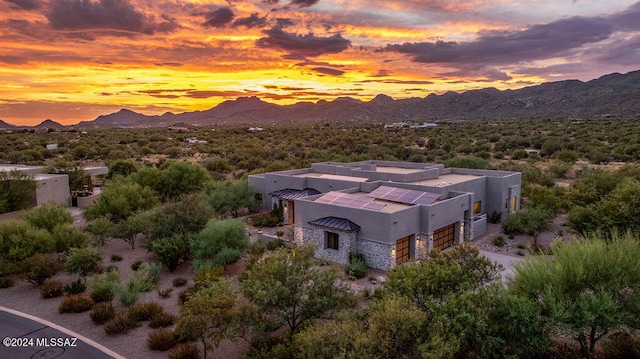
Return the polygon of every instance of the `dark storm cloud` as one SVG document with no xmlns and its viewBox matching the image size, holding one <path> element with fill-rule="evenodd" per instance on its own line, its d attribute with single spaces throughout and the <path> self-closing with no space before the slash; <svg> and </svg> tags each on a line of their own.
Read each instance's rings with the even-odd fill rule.
<svg viewBox="0 0 640 359">
<path fill-rule="evenodd" d="M 175 30 L 178 26 L 173 20 L 164 17 L 159 21 L 153 16 L 149 16 L 139 11 L 127 0 L 55 0 L 50 2 L 50 8 L 46 15 L 51 26 L 57 30 L 75 30 L 108 29 L 149 34 L 157 32 L 169 32 Z"/>
<path fill-rule="evenodd" d="M 15 5 L 15 7 L 16 7 L 23 10 L 34 10 L 38 9 L 42 7 L 41 1 L 39 0 L 5 0 L 5 1 Z"/>
<path fill-rule="evenodd" d="M 338 34 L 328 37 L 319 37 L 311 33 L 305 35 L 301 35 L 294 33 L 288 33 L 277 27 L 262 32 L 268 37 L 261 38 L 256 41 L 257 46 L 263 48 L 273 48 L 283 50 L 292 53 L 310 57 L 319 56 L 325 54 L 331 54 L 343 52 L 350 47 L 351 42 Z"/>
<path fill-rule="evenodd" d="M 637 66 L 640 62 L 640 36 L 636 36 L 624 41 L 617 42 L 607 47 L 606 51 L 601 52 L 594 50 L 590 51 L 595 55 L 594 60 L 600 63 L 609 65 L 613 64 L 622 65 Z"/>
<path fill-rule="evenodd" d="M 274 27 L 282 29 L 287 27 L 295 25 L 297 23 L 293 20 L 288 18 L 277 18 L 276 21 L 276 26 Z"/>
<path fill-rule="evenodd" d="M 314 5 L 320 1 L 318 0 L 291 0 L 290 4 L 293 5 L 295 5 L 302 8 L 305 7 L 310 7 Z"/>
<path fill-rule="evenodd" d="M 628 8 L 624 11 L 613 15 L 609 18 L 612 23 L 621 31 L 633 31 L 640 30 L 640 2 L 638 2 Z"/>
<path fill-rule="evenodd" d="M 310 69 L 312 70 L 318 73 L 319 73 L 332 76 L 339 76 L 343 75 L 345 71 L 330 68 L 324 67 L 317 67 Z"/>
<path fill-rule="evenodd" d="M 240 26 L 244 26 L 247 28 L 261 28 L 266 26 L 267 22 L 267 16 L 259 17 L 257 13 L 252 13 L 249 17 L 241 18 L 234 21 L 232 25 L 234 27 Z"/>
<path fill-rule="evenodd" d="M 437 41 L 437 42 L 407 43 L 398 45 L 388 45 L 384 50 L 411 55 L 415 62 L 428 63 L 445 63 L 461 68 L 481 69 L 491 65 L 510 64 L 516 62 L 552 58 L 573 49 L 579 48 L 584 45 L 601 41 L 608 38 L 615 30 L 613 24 L 605 18 L 596 18 L 573 17 L 546 24 L 533 26 L 526 30 L 507 32 L 490 31 L 480 33 L 480 37 L 476 41 L 464 43 Z"/>
<path fill-rule="evenodd" d="M 234 16 L 232 10 L 226 7 L 223 7 L 216 10 L 207 13 L 205 16 L 207 20 L 202 26 L 218 27 L 222 27 L 229 23 L 233 20 Z"/>
</svg>

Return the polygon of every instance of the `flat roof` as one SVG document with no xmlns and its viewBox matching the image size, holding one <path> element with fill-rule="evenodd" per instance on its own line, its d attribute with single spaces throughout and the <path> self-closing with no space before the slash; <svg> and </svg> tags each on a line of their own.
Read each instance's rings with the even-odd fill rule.
<svg viewBox="0 0 640 359">
<path fill-rule="evenodd" d="M 419 185 L 423 186 L 436 187 L 445 187 L 454 184 L 456 184 L 476 179 L 484 176 L 469 175 L 457 174 L 442 174 L 437 178 L 411 182 L 410 183 Z"/>
<path fill-rule="evenodd" d="M 421 172 L 425 170 L 426 169 L 413 169 L 409 168 L 393 167 L 377 166 L 376 168 L 376 172 L 390 173 L 401 174 L 409 174 Z"/>
<path fill-rule="evenodd" d="M 15 171 L 36 170 L 43 170 L 46 168 L 43 166 L 31 166 L 27 165 L 7 164 L 0 164 L 0 171 L 7 172 Z"/>
<path fill-rule="evenodd" d="M 362 177 L 356 177 L 339 175 L 335 175 L 313 172 L 307 172 L 305 173 L 295 174 L 294 177 L 310 177 L 326 179 L 334 180 L 338 180 L 354 182 L 364 182 L 368 180 L 368 178 Z"/>
</svg>

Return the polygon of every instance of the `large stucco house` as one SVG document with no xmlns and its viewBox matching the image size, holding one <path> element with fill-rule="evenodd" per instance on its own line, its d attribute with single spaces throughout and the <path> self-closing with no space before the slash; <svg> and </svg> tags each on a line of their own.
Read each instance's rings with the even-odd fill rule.
<svg viewBox="0 0 640 359">
<path fill-rule="evenodd" d="M 275 204 L 283 208 L 285 224 L 293 224 L 294 239 L 300 243 L 313 243 L 317 245 L 316 256 L 333 260 L 340 263 L 348 263 L 349 253 L 362 253 L 370 267 L 385 270 L 407 261 L 425 258 L 432 248 L 444 249 L 456 244 L 473 239 L 486 232 L 487 215 L 500 214 L 504 219 L 508 214 L 519 210 L 521 177 L 520 172 L 450 168 L 438 164 L 380 161 L 363 161 L 350 163 L 325 162 L 312 164 L 311 168 L 274 172 L 249 176 L 249 185 L 261 194 L 264 210 L 271 210 Z"/>
</svg>

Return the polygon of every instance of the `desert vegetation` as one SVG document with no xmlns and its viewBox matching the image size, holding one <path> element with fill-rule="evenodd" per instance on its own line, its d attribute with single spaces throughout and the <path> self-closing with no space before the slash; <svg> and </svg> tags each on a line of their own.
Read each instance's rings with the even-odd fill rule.
<svg viewBox="0 0 640 359">
<path fill-rule="evenodd" d="M 482 358 L 527 357 L 574 358 L 609 358 L 639 355 L 637 295 L 639 280 L 634 266 L 640 233 L 640 174 L 639 123 L 630 119 L 597 119 L 583 120 L 547 120 L 442 122 L 434 129 L 385 129 L 380 125 L 303 125 L 277 126 L 254 132 L 232 127 L 194 128 L 188 133 L 174 133 L 161 129 L 118 129 L 38 133 L 27 131 L 0 134 L 0 162 L 45 165 L 53 171 L 72 173 L 83 165 L 106 164 L 109 168 L 99 200 L 83 211 L 88 225 L 79 229 L 66 209 L 49 204 L 23 212 L 16 219 L 0 222 L 0 287 L 10 287 L 20 281 L 28 282 L 38 300 L 58 303 L 51 311 L 80 316 L 103 329 L 110 338 L 140 332 L 142 326 L 157 329 L 139 341 L 155 353 L 162 350 L 170 358 L 213 355 L 226 341 L 241 348 L 245 358 L 374 358 L 385 357 Z M 374 289 L 352 290 L 348 283 L 367 276 L 364 260 L 356 255 L 345 268 L 311 258 L 313 248 L 284 246 L 283 231 L 277 231 L 278 240 L 265 244 L 249 240 L 243 215 L 254 214 L 258 204 L 246 180 L 247 174 L 304 167 L 319 161 L 352 161 L 368 159 L 437 162 L 450 166 L 522 171 L 522 212 L 504 219 L 503 234 L 492 238 L 496 247 L 509 246 L 514 236 L 527 235 L 530 254 L 554 254 L 556 261 L 548 261 L 545 256 L 530 256 L 506 285 L 495 281 L 500 270 L 470 246 L 461 246 L 443 253 L 433 252 L 429 261 L 401 266 L 387 273 L 387 280 Z M 558 218 L 569 226 L 575 241 L 546 245 L 537 240 Z M 4 210 L 29 207 L 26 194 L 12 198 L 0 191 L 0 204 Z M 255 224 L 278 226 L 282 215 L 277 209 L 249 221 Z M 0 181 L 1 185 L 29 188 L 29 178 Z M 109 249 L 116 242 L 128 248 L 116 254 Z M 185 142 L 188 136 L 208 141 L 204 144 Z M 76 187 L 83 188 L 88 182 L 77 174 Z M 127 258 L 128 252 L 145 253 L 139 258 Z M 45 144 L 56 142 L 59 148 L 47 151 Z"/>
</svg>

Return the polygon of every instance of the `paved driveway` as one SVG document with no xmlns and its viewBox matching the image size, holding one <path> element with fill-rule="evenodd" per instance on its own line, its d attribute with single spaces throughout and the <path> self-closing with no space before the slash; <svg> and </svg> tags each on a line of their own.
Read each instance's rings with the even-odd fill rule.
<svg viewBox="0 0 640 359">
<path fill-rule="evenodd" d="M 8 308 L 0 307 L 0 338 L 3 342 L 0 346 L 0 359 L 16 359 L 29 358 L 40 359 L 53 358 L 76 359 L 124 359 L 123 357 L 85 337 L 49 322 Z"/>
<path fill-rule="evenodd" d="M 525 258 L 519 257 L 510 256 L 488 251 L 480 250 L 480 254 L 491 260 L 491 261 L 496 262 L 504 267 L 504 270 L 500 273 L 503 279 L 503 280 L 507 278 L 512 277 L 515 273 L 514 264 L 523 260 Z"/>
</svg>

